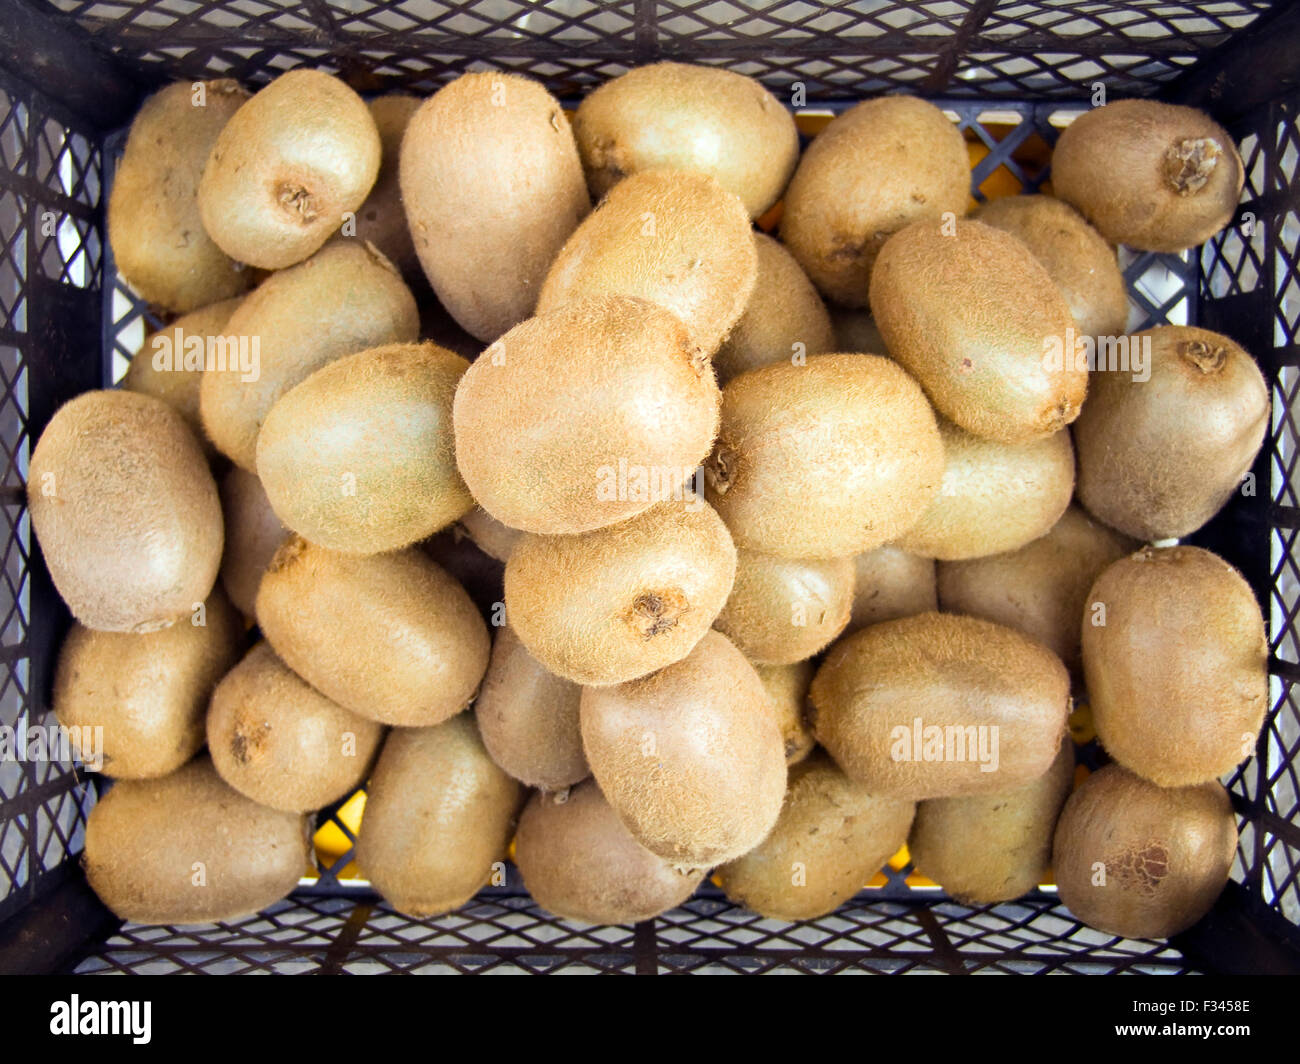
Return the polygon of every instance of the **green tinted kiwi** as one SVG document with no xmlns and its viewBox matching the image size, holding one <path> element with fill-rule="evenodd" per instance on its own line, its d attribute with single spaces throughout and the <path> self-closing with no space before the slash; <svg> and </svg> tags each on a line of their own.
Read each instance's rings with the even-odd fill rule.
<svg viewBox="0 0 1300 1064">
<path fill-rule="evenodd" d="M 830 310 L 835 337 L 835 348 L 840 351 L 889 355 L 884 340 L 868 310 L 855 310 L 835 308 Z"/>
<path fill-rule="evenodd" d="M 855 575 L 854 599 L 846 634 L 879 622 L 938 609 L 934 560 L 913 554 L 887 544 L 854 557 Z"/>
<path fill-rule="evenodd" d="M 254 617 L 256 596 L 263 575 L 277 550 L 290 533 L 272 510 L 259 478 L 233 465 L 219 483 L 225 530 L 225 540 L 220 572 L 221 582 L 231 600 L 246 617 Z"/>
<path fill-rule="evenodd" d="M 773 705 L 783 738 L 787 765 L 796 764 L 808 756 L 815 746 L 815 740 L 804 714 L 805 702 L 815 667 L 810 660 L 787 665 L 755 665 L 755 669 Z"/>
</svg>

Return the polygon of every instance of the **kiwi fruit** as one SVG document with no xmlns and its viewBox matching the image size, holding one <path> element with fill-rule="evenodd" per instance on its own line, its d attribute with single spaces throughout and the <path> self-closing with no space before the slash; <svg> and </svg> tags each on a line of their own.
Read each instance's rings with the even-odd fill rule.
<svg viewBox="0 0 1300 1064">
<path fill-rule="evenodd" d="M 1114 248 L 1068 204 L 1044 194 L 1006 196 L 987 202 L 972 212 L 973 219 L 1011 234 L 1022 241 L 1045 268 L 1064 296 L 1080 334 L 1110 337 L 1123 334 L 1128 315 L 1127 290 Z"/>
<path fill-rule="evenodd" d="M 368 196 L 356 213 L 354 234 L 358 240 L 372 244 L 394 265 L 408 282 L 423 281 L 423 274 L 408 225 L 401 195 L 399 173 L 401 144 L 409 121 L 421 104 L 420 98 L 408 94 L 390 93 L 370 100 L 367 105 L 378 132 L 381 146 L 381 159 L 377 178 Z"/>
<path fill-rule="evenodd" d="M 636 297 L 658 303 L 681 318 L 702 355 L 712 357 L 747 308 L 757 280 L 757 254 L 748 215 L 741 201 L 710 176 L 667 170 L 646 170 L 621 180 L 565 243 L 545 276 L 535 310 L 541 316 L 577 298 L 616 295 Z"/>
<path fill-rule="evenodd" d="M 944 611 L 979 616 L 1025 633 L 1052 649 L 1074 673 L 1080 669 L 1080 622 L 1092 584 L 1105 568 L 1136 548 L 1137 543 L 1089 518 L 1079 507 L 1069 506 L 1049 532 L 1017 550 L 976 559 L 940 563 L 937 568 L 938 597 Z"/>
<path fill-rule="evenodd" d="M 1119 763 L 1162 787 L 1177 787 L 1212 780 L 1232 770 L 1252 753 L 1269 704 L 1267 667 L 1268 645 L 1264 621 L 1251 588 L 1235 569 L 1213 553 L 1195 546 L 1146 547 L 1106 567 L 1091 588 L 1082 618 L 1082 656 L 1094 725 L 1104 747 Z"/>
<path fill-rule="evenodd" d="M 349 214 L 360 208 L 378 177 L 382 144 L 373 118 L 362 98 L 341 80 L 315 69 L 300 68 L 281 74 L 244 103 L 224 126 L 213 145 L 198 187 L 198 204 L 204 228 L 220 248 L 235 259 L 268 270 L 280 270 L 304 260 L 321 248 Z"/>
<path fill-rule="evenodd" d="M 1044 646 L 1011 629 L 982 619 L 931 612 L 884 622 L 847 636 L 832 647 L 815 675 L 810 690 L 810 718 L 817 740 L 852 779 L 865 785 L 871 793 L 917 800 L 1012 790 L 1042 776 L 1058 752 L 1070 707 L 1070 678 L 1059 658 Z"/>
<path fill-rule="evenodd" d="M 397 910 L 414 918 L 440 915 L 464 905 L 503 866 L 522 795 L 520 786 L 495 764 L 484 749 L 472 714 L 462 714 L 433 727 L 399 728 L 388 734 L 367 789 L 367 802 L 356 846 L 356 862 L 382 896 Z"/>
<path fill-rule="evenodd" d="M 524 533 L 501 523 L 489 514 L 480 506 L 476 505 L 459 518 L 458 525 L 480 550 L 492 558 L 503 563 L 508 561 L 515 544 Z"/>
<path fill-rule="evenodd" d="M 173 83 L 146 99 L 132 124 L 122 158 L 117 166 L 107 208 L 108 236 L 118 274 L 142 300 L 173 313 L 184 314 L 243 293 L 250 284 L 250 273 L 213 242 L 203 227 L 197 198 L 200 179 L 211 150 L 224 126 L 249 97 L 234 79 Z"/>
<path fill-rule="evenodd" d="M 264 806 L 294 812 L 313 812 L 347 795 L 364 780 L 384 734 L 383 726 L 349 712 L 309 686 L 284 664 L 265 641 L 259 642 L 220 682 L 213 693 L 206 723 L 207 744 L 216 770 L 231 787 Z"/>
<path fill-rule="evenodd" d="M 390 263 L 371 248 L 353 241 L 338 239 L 298 266 L 275 273 L 250 293 L 227 322 L 224 349 L 214 353 L 214 365 L 205 371 L 200 387 L 200 414 L 206 433 L 219 450 L 249 472 L 256 470 L 256 440 L 263 421 L 278 398 L 327 362 L 381 345 L 415 341 L 419 326 L 415 300 Z"/>
<path fill-rule="evenodd" d="M 950 896 L 969 905 L 988 905 L 1016 899 L 1043 883 L 1049 873 L 1053 838 L 1057 820 L 1072 787 L 1075 763 L 1073 744 L 1067 736 L 1047 772 L 1038 779 L 1010 791 L 959 797 L 929 799 L 920 803 L 907 843 L 916 871 L 940 884 Z"/>
<path fill-rule="evenodd" d="M 954 124 L 935 105 L 915 97 L 896 95 L 863 101 L 832 120 L 805 150 L 785 195 L 780 230 L 782 239 L 825 298 L 850 309 L 867 307 L 868 287 L 879 252 L 891 235 L 914 221 L 964 215 L 970 198 L 970 166 L 965 142 Z"/>
<path fill-rule="evenodd" d="M 1053 435 L 1078 417 L 1088 388 L 1088 367 L 1079 365 L 1071 339 L 1076 323 L 1055 280 L 1024 243 L 1011 234 L 977 221 L 960 220 L 951 223 L 917 222 L 895 234 L 882 249 L 871 277 L 870 308 L 891 356 L 917 378 L 938 412 L 969 432 L 1004 443 L 1022 443 Z"/>
<path fill-rule="evenodd" d="M 897 541 L 897 545 L 908 552 L 945 561 L 963 560 L 1016 550 L 1051 531 L 1070 503 L 1074 484 L 1074 455 L 1068 430 L 1043 438 L 1014 445 L 977 436 L 941 419 L 940 428 L 946 460 L 940 489 L 922 516 Z"/>
<path fill-rule="evenodd" d="M 463 515 L 474 503 L 457 469 L 451 409 L 458 382 L 470 365 L 465 359 L 431 343 L 385 345 L 342 358 L 322 366 L 279 398 L 267 414 L 256 443 L 257 471 L 273 509 L 286 525 L 314 543 L 342 552 L 368 554 L 401 548 L 426 537 Z"/>
<path fill-rule="evenodd" d="M 489 664 L 474 707 L 483 744 L 494 761 L 515 779 L 540 790 L 558 792 L 588 777 L 589 772 L 582 746 L 579 718 L 580 686 L 552 674 L 535 660 L 508 625 L 497 630 Z"/>
<path fill-rule="evenodd" d="M 840 351 L 889 355 L 884 339 L 868 310 L 856 310 L 837 308 L 831 308 L 830 313 L 835 339 L 835 348 Z"/>
<path fill-rule="evenodd" d="M 906 841 L 917 805 L 910 800 L 874 795 L 847 777 L 825 754 L 820 752 L 790 769 L 786 795 L 775 827 L 753 850 L 718 869 L 724 891 L 729 899 L 768 918 L 790 921 L 809 920 L 824 916 L 853 897 Z"/>
<path fill-rule="evenodd" d="M 643 846 L 680 868 L 710 868 L 748 852 L 769 833 L 780 811 L 786 783 L 784 745 L 768 696 L 753 667 L 724 635 L 709 631 L 686 657 L 647 677 L 608 687 L 588 687 L 582 691 L 580 715 L 583 744 L 596 782 L 624 825 Z"/>
<path fill-rule="evenodd" d="M 793 257 L 781 244 L 759 231 L 754 234 L 757 257 L 757 277 L 753 292 L 742 316 L 712 359 L 720 381 L 724 382 L 740 373 L 765 365 L 849 348 L 838 348 L 829 313 L 816 290 Z"/>
<path fill-rule="evenodd" d="M 290 668 L 328 698 L 361 717 L 396 726 L 431 726 L 466 709 L 486 670 L 491 646 L 485 624 L 465 590 L 444 570 L 414 548 L 367 556 L 346 555 L 313 545 L 294 534 L 279 548 L 261 582 L 256 603 L 256 616 L 264 637 Z"/>
<path fill-rule="evenodd" d="M 423 270 L 443 306 L 466 331 L 488 344 L 533 313 L 542 279 L 553 259 L 591 207 L 574 137 L 559 102 L 536 81 L 500 72 L 462 74 L 425 101 L 409 122 L 400 153 L 400 187 L 408 224 Z"/>
<path fill-rule="evenodd" d="M 855 577 L 854 596 L 849 623 L 844 630 L 846 634 L 886 620 L 937 610 L 936 567 L 933 559 L 909 553 L 895 546 L 886 545 L 857 555 L 854 559 Z"/>
<path fill-rule="evenodd" d="M 707 504 L 693 495 L 689 501 L 662 502 L 628 521 L 583 534 L 558 536 L 525 535 L 518 541 L 505 568 L 506 617 L 529 652 L 550 672 L 583 685 L 610 685 L 632 680 L 683 659 L 707 632 L 729 596 L 735 578 L 736 552 L 725 525 Z"/>
<path fill-rule="evenodd" d="M 221 583 L 231 600 L 245 617 L 252 618 L 255 614 L 256 596 L 262 577 L 277 550 L 290 533 L 273 511 L 258 476 L 233 465 L 222 478 L 219 488 L 225 528 L 225 541 L 220 570 Z"/>
<path fill-rule="evenodd" d="M 1074 916 L 1096 930 L 1129 938 L 1166 938 L 1189 928 L 1208 912 L 1227 883 L 1239 836 L 1229 794 L 1217 780 L 1178 788 L 1162 788 L 1113 763 L 1091 774 L 1066 802 L 1056 828 L 1053 850 L 1054 872 L 1061 900 Z"/>
<path fill-rule="evenodd" d="M 917 383 L 896 364 L 880 356 L 832 354 L 809 357 L 804 365 L 772 364 L 734 378 L 723 391 L 719 439 L 705 466 L 707 496 L 730 530 L 738 547 L 788 558 L 842 558 L 866 551 L 896 538 L 915 523 L 935 495 L 944 473 L 943 447 L 933 411 Z"/>
<path fill-rule="evenodd" d="M 732 640 L 753 664 L 789 664 L 810 658 L 836 638 L 848 622 L 853 600 L 855 572 L 853 559 L 789 559 L 738 549 L 735 582 L 730 596 L 713 625 Z"/>
<path fill-rule="evenodd" d="M 258 912 L 289 894 L 311 866 L 310 825 L 306 816 L 267 808 L 236 792 L 220 778 L 208 757 L 202 756 L 167 775 L 150 780 L 120 780 L 98 801 L 87 818 L 82 862 L 89 884 L 104 904 L 121 919 L 141 924 L 186 925 L 232 920 Z"/>
<path fill-rule="evenodd" d="M 1082 114 L 1063 130 L 1053 150 L 1051 177 L 1055 194 L 1078 209 L 1108 240 L 1148 251 L 1175 253 L 1205 242 L 1233 219 L 1244 184 L 1244 167 L 1230 136 L 1204 113 L 1196 109 L 1144 99 L 1120 100 Z"/>
<path fill-rule="evenodd" d="M 815 668 L 810 660 L 786 665 L 755 665 L 755 669 L 774 709 L 783 738 L 787 766 L 799 763 L 811 753 L 815 746 L 815 740 L 804 714 L 805 701 Z"/>
<path fill-rule="evenodd" d="M 244 633 L 239 616 L 219 587 L 194 614 L 158 631 L 143 633 L 98 632 L 74 623 L 60 651 L 54 680 L 52 707 L 59 724 L 76 736 L 83 729 L 103 728 L 95 755 L 103 774 L 120 780 L 165 776 L 189 760 L 204 744 L 203 721 L 212 689 L 238 658 Z M 83 746 L 79 753 L 84 762 L 92 751 Z"/>
<path fill-rule="evenodd" d="M 475 500 L 493 517 L 513 528 L 550 535 L 580 533 L 631 518 L 657 502 L 682 497 L 683 485 L 710 451 L 717 428 L 720 397 L 711 366 L 695 352 L 684 327 L 665 309 L 642 299 L 608 296 L 576 301 L 514 327 L 468 369 L 457 388 L 454 401 L 455 459 Z"/>
<path fill-rule="evenodd" d="M 755 79 L 721 68 L 671 62 L 661 62 L 635 68 L 601 85 L 581 102 L 574 117 L 574 131 L 591 194 L 598 199 L 628 175 L 651 169 L 680 171 L 709 175 L 741 200 L 751 217 L 759 217 L 779 199 L 794 170 L 799 154 L 798 132 L 792 114 Z"/>
<path fill-rule="evenodd" d="M 515 860 L 529 893 L 542 909 L 568 920 L 597 925 L 631 924 L 650 919 L 686 901 L 702 880 L 706 870 L 680 870 L 641 845 L 621 822 L 593 780 L 560 794 L 534 793 L 521 814 L 515 842 Z"/>
<path fill-rule="evenodd" d="M 416 545 L 418 549 L 446 571 L 464 588 L 487 623 L 496 628 L 504 623 L 504 564 L 482 551 L 457 523 Z"/>
<path fill-rule="evenodd" d="M 1269 389 L 1256 363 L 1246 351 L 1222 334 L 1189 326 L 1160 326 L 1129 337 L 1130 369 L 1134 366 L 1133 345 L 1143 344 L 1142 372 L 1094 372 L 1092 396 L 1073 431 L 1079 460 L 1079 500 L 1096 518 L 1138 539 L 1155 540 L 1184 537 L 1202 527 L 1236 491 L 1253 464 L 1270 421 Z"/>
<path fill-rule="evenodd" d="M 207 598 L 216 578 L 223 545 L 222 517 L 217 491 L 200 445 L 178 412 L 160 399 L 124 390 L 86 391 L 58 409 L 41 434 L 29 459 L 28 504 L 33 528 L 55 586 L 77 621 L 96 631 L 147 632 L 168 626 Z"/>
</svg>

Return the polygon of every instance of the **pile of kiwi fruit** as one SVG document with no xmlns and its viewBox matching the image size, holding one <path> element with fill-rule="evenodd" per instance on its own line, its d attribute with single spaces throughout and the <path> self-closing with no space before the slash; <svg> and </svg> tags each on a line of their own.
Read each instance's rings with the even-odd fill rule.
<svg viewBox="0 0 1300 1064">
<path fill-rule="evenodd" d="M 865 100 L 804 138 L 789 107 L 748 76 L 664 61 L 613 78 L 568 112 L 540 83 L 511 73 L 466 73 L 424 99 L 393 94 L 366 102 L 338 77 L 294 69 L 252 93 L 230 80 L 170 86 L 147 101 L 133 126 L 109 201 L 109 234 L 120 277 L 169 324 L 147 337 L 121 386 L 78 396 L 54 414 L 30 457 L 29 510 L 45 564 L 75 621 L 59 655 L 51 709 L 67 728 L 101 727 L 106 791 L 88 817 L 84 863 L 92 888 L 124 920 L 173 924 L 225 920 L 268 907 L 312 871 L 314 817 L 365 787 L 354 857 L 360 873 L 398 911 L 425 918 L 459 908 L 513 863 L 539 906 L 569 921 L 626 925 L 679 906 L 709 877 L 737 904 L 777 921 L 812 920 L 841 906 L 892 861 L 975 906 L 1004 902 L 1050 882 L 1080 921 L 1116 936 L 1169 937 L 1202 918 L 1228 879 L 1238 829 L 1222 778 L 1252 754 L 1268 705 L 1266 624 L 1243 576 L 1209 550 L 1183 544 L 1243 488 L 1269 425 L 1269 391 L 1251 355 L 1228 336 L 1179 324 L 1124 336 L 1129 316 L 1117 245 L 1166 253 L 1196 246 L 1230 223 L 1243 180 L 1233 141 L 1203 113 L 1137 99 L 1093 108 L 1061 132 L 1048 193 L 974 204 L 964 137 L 943 110 L 914 96 Z M 1145 374 L 1079 360 L 1077 337 L 1148 352 Z"/>
</svg>

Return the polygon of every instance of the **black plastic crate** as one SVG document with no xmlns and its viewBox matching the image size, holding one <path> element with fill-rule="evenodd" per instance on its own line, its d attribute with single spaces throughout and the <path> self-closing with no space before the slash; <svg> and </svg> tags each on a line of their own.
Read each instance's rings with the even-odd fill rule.
<svg viewBox="0 0 1300 1064">
<path fill-rule="evenodd" d="M 76 860 L 97 784 L 70 764 L 0 762 L 0 971 L 165 972 L 589 971 L 594 972 L 1188 972 L 1296 970 L 1300 963 L 1300 706 L 1291 686 L 1300 680 L 1300 479 L 1296 477 L 1300 382 L 1300 10 L 1262 0 L 1198 3 L 1035 0 L 926 0 L 920 3 L 691 0 L 538 3 L 527 0 L 260 0 L 142 0 L 0 0 L 0 415 L 4 549 L 0 590 L 0 726 L 45 722 L 57 643 L 69 622 L 31 536 L 24 491 L 30 447 L 56 408 L 77 393 L 118 380 L 148 313 L 117 281 L 104 234 L 106 192 L 127 125 L 144 94 L 172 79 L 233 76 L 253 86 L 304 63 L 338 73 L 362 93 L 400 87 L 425 95 L 464 69 L 507 69 L 536 77 L 569 101 L 631 66 L 662 58 L 716 64 L 758 77 L 786 100 L 800 84 L 809 110 L 836 109 L 868 95 L 904 90 L 935 98 L 988 153 L 973 170 L 973 188 L 1002 167 L 1031 190 L 1049 175 L 1021 164 L 1031 143 L 1052 144 L 1062 115 L 1086 107 L 1099 84 L 1111 99 L 1141 94 L 1205 107 L 1230 129 L 1245 161 L 1246 185 L 1237 221 L 1202 249 L 1178 255 L 1122 252 L 1131 298 L 1131 329 L 1168 321 L 1200 324 L 1229 334 L 1256 354 L 1273 393 L 1272 429 L 1255 466 L 1256 496 L 1240 497 L 1194 538 L 1243 570 L 1270 620 L 1272 707 L 1255 755 L 1228 782 L 1243 830 L 1232 882 L 1210 917 L 1169 943 L 1117 939 L 1080 926 L 1048 891 L 988 909 L 973 909 L 905 881 L 906 868 L 828 917 L 798 925 L 765 920 L 734 906 L 708 883 L 683 908 L 632 928 L 580 928 L 554 920 L 531 903 L 514 873 L 455 914 L 420 922 L 394 913 L 365 886 L 339 879 L 347 854 L 285 901 L 246 921 L 202 928 L 120 927 L 87 890 Z"/>
</svg>

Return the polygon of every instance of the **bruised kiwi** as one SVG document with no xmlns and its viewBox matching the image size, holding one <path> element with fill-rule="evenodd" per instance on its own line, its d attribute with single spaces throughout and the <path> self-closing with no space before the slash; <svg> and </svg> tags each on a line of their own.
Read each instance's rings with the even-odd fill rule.
<svg viewBox="0 0 1300 1064">
<path fill-rule="evenodd" d="M 382 896 L 398 911 L 416 918 L 437 915 L 459 908 L 486 884 L 498 867 L 502 870 L 522 795 L 520 786 L 492 761 L 482 744 L 472 714 L 462 714 L 434 727 L 400 728 L 388 734 L 367 788 L 367 801 L 356 845 L 356 862 Z"/>
<path fill-rule="evenodd" d="M 580 714 L 583 743 L 596 782 L 624 825 L 650 851 L 682 868 L 707 868 L 742 855 L 759 843 L 777 820 L 787 780 L 783 741 L 765 690 L 753 667 L 724 635 L 709 631 L 686 657 L 647 677 L 610 687 L 583 689 Z"/>
<path fill-rule="evenodd" d="M 515 860 L 527 889 L 540 908 L 569 920 L 598 925 L 630 924 L 650 919 L 688 899 L 702 880 L 706 870 L 680 870 L 641 845 L 620 821 L 594 781 L 587 781 L 562 794 L 534 793 L 521 815 L 515 842 Z"/>
<path fill-rule="evenodd" d="M 1203 243 L 1232 221 L 1245 180 L 1242 161 L 1230 137 L 1219 125 L 1197 109 L 1136 98 L 1118 101 L 1083 113 L 1061 132 L 1052 155 L 1052 185 L 1057 196 L 1076 207 L 1108 240 L 1148 251 L 1175 252 Z"/>
<path fill-rule="evenodd" d="M 1253 464 L 1270 420 L 1270 395 L 1263 376 L 1251 355 L 1224 335 L 1191 326 L 1160 326 L 1129 337 L 1129 368 L 1093 374 L 1093 393 L 1073 431 L 1079 460 L 1079 500 L 1095 517 L 1134 537 L 1149 540 L 1184 537 L 1202 527 L 1236 491 Z M 1134 345 L 1141 345 L 1141 373 L 1134 359 Z"/>
<path fill-rule="evenodd" d="M 255 475 L 233 465 L 222 479 L 219 488 L 225 527 L 225 540 L 219 578 L 231 600 L 245 617 L 254 617 L 257 592 L 262 578 L 276 551 L 290 534 L 273 510 L 259 479 Z"/>
<path fill-rule="evenodd" d="M 1061 901 L 1082 922 L 1105 933 L 1132 938 L 1166 938 L 1189 928 L 1208 912 L 1227 882 L 1238 839 L 1232 803 L 1224 787 L 1216 781 L 1175 788 L 1161 788 L 1113 763 L 1090 775 L 1067 801 L 1056 829 L 1053 851 L 1054 871 Z"/>
<path fill-rule="evenodd" d="M 785 800 L 774 828 L 752 851 L 718 869 L 727 898 L 764 916 L 789 921 L 814 919 L 829 913 L 856 894 L 906 841 L 916 807 L 910 800 L 872 795 L 867 788 L 852 781 L 822 752 L 791 768 Z"/>
<path fill-rule="evenodd" d="M 1233 567 L 1209 551 L 1187 545 L 1169 548 L 1147 547 L 1107 567 L 1091 588 L 1082 617 L 1083 661 L 1093 719 L 1100 741 L 1118 762 L 1162 787 L 1198 784 L 1224 775 L 1253 753 L 1269 702 L 1267 669 L 1268 647 L 1264 621 L 1251 588 Z"/>
<path fill-rule="evenodd" d="M 59 409 L 43 431 L 31 455 L 27 492 L 31 521 L 55 587 L 79 622 L 100 631 L 145 632 L 168 626 L 205 600 L 213 587 L 222 553 L 223 527 L 217 491 L 201 447 L 179 413 L 160 399 L 123 390 L 85 392 Z"/>
<path fill-rule="evenodd" d="M 939 421 L 946 458 L 941 487 L 924 513 L 897 541 L 896 545 L 911 553 L 948 561 L 976 558 L 1016 550 L 1050 531 L 1069 505 L 1074 486 L 1074 457 L 1069 432 L 1064 429 L 1049 437 L 1018 444 L 1004 443 L 969 434 L 951 422 Z"/>
<path fill-rule="evenodd" d="M 399 178 L 400 150 L 406 128 L 422 101 L 414 95 L 391 93 L 370 100 L 367 105 L 380 137 L 381 160 L 377 178 L 368 196 L 355 215 L 355 235 L 358 240 L 372 244 L 388 259 L 409 282 L 422 281 L 423 277 L 402 202 Z"/>
<path fill-rule="evenodd" d="M 577 534 L 634 517 L 658 501 L 682 496 L 683 486 L 709 452 L 717 429 L 720 396 L 711 367 L 693 348 L 684 327 L 665 309 L 642 299 L 608 296 L 578 300 L 516 326 L 474 363 L 457 386 L 454 405 L 455 459 L 475 500 L 493 517 L 513 528 L 544 534 Z"/>
<path fill-rule="evenodd" d="M 815 740 L 804 713 L 806 698 L 815 668 L 810 660 L 786 665 L 755 665 L 755 669 L 770 699 L 782 734 L 787 765 L 793 765 L 805 759 L 815 747 Z"/>
<path fill-rule="evenodd" d="M 1058 752 L 1070 706 L 1070 677 L 1057 655 L 1014 630 L 987 621 L 953 614 L 927 613 L 877 624 L 844 638 L 833 647 L 815 675 L 810 692 L 810 716 L 816 737 L 848 775 L 874 794 L 919 799 L 1013 790 L 1043 775 Z"/>
<path fill-rule="evenodd" d="M 217 771 L 231 787 L 265 806 L 296 812 L 313 812 L 343 797 L 364 780 L 383 735 L 384 727 L 342 708 L 304 682 L 277 657 L 269 644 L 262 640 L 216 685 L 206 722 L 207 744 Z"/>
<path fill-rule="evenodd" d="M 588 777 L 589 772 L 582 746 L 579 718 L 580 686 L 552 674 L 533 658 L 509 626 L 498 628 L 489 665 L 473 707 L 482 739 L 492 759 L 514 778 L 540 790 L 558 792 Z"/>
<path fill-rule="evenodd" d="M 147 98 L 133 122 L 121 160 L 117 167 L 107 209 L 108 235 L 117 271 L 128 286 L 147 302 L 181 315 L 240 294 L 250 285 L 250 273 L 213 241 L 204 228 L 197 198 L 200 179 L 214 143 L 228 121 L 249 97 L 234 80 L 225 79 L 203 82 L 177 82 Z"/>
<path fill-rule="evenodd" d="M 785 194 L 780 236 L 825 298 L 848 308 L 865 308 L 877 255 L 892 234 L 915 221 L 965 213 L 970 195 L 970 169 L 966 144 L 953 123 L 933 104 L 912 96 L 889 96 L 862 102 L 831 121 L 806 150 Z"/>
<path fill-rule="evenodd" d="M 52 707 L 59 724 L 75 735 L 86 735 L 86 729 L 102 728 L 97 750 L 81 744 L 79 758 L 108 776 L 122 780 L 165 776 L 189 760 L 204 744 L 203 721 L 212 689 L 238 658 L 244 633 L 240 618 L 220 588 L 215 590 L 201 608 L 161 630 L 145 633 L 97 632 L 75 623 L 61 648 L 55 675 Z"/>
<path fill-rule="evenodd" d="M 737 556 L 729 533 L 715 512 L 696 496 L 687 501 L 659 503 L 628 521 L 579 535 L 522 537 L 512 552 L 505 573 L 506 616 L 525 646 L 546 670 L 583 685 L 610 685 L 640 677 L 684 658 L 709 629 L 733 588 Z"/>
<path fill-rule="evenodd" d="M 852 556 L 894 539 L 912 526 L 931 502 L 943 475 L 943 447 L 933 411 L 917 383 L 894 362 L 879 356 L 834 354 L 809 357 L 804 365 L 772 364 L 734 378 L 723 391 L 720 437 L 705 467 L 707 494 L 740 547 L 789 558 L 831 558 Z"/>
<path fill-rule="evenodd" d="M 198 187 L 198 202 L 204 228 L 220 248 L 237 260 L 265 269 L 279 270 L 309 258 L 362 204 L 377 179 L 382 149 L 375 122 L 361 97 L 338 78 L 313 69 L 296 69 L 278 76 L 239 108 L 218 135 Z"/>
<path fill-rule="evenodd" d="M 362 717 L 382 723 L 408 727 L 437 724 L 466 708 L 487 668 L 490 646 L 485 624 L 466 591 L 444 570 L 415 548 L 368 556 L 346 555 L 310 544 L 295 534 L 280 547 L 262 579 L 256 602 L 256 617 L 266 639 L 284 662 L 322 694 Z"/>
<path fill-rule="evenodd" d="M 710 176 L 666 170 L 648 170 L 632 175 L 616 185 L 571 236 L 549 267 L 535 310 L 542 316 L 577 298 L 616 295 L 637 297 L 661 304 L 683 321 L 700 353 L 710 358 L 743 315 L 757 281 L 757 256 L 749 218 L 742 203 Z"/>
<path fill-rule="evenodd" d="M 516 75 L 492 72 L 462 74 L 425 101 L 409 122 L 400 152 L 400 186 L 408 224 L 423 270 L 443 306 L 464 329 L 488 344 L 531 315 L 547 268 L 591 206 L 573 135 L 559 102 L 538 83 Z"/>
<path fill-rule="evenodd" d="M 871 278 L 870 308 L 892 357 L 916 377 L 939 412 L 969 432 L 1002 442 L 1021 443 L 1052 435 L 1078 417 L 1088 386 L 1088 369 L 1078 366 L 1069 339 L 1076 322 L 1054 279 L 1025 244 L 1011 234 L 974 220 L 950 223 L 917 222 L 891 237 L 881 252 Z"/>
<path fill-rule="evenodd" d="M 935 563 L 933 559 L 909 553 L 895 546 L 887 545 L 854 557 L 855 578 L 853 606 L 845 634 L 884 621 L 938 609 Z"/>
<path fill-rule="evenodd" d="M 286 525 L 314 543 L 342 552 L 368 554 L 401 548 L 430 535 L 465 513 L 474 503 L 457 469 L 452 422 L 452 404 L 457 385 L 470 363 L 433 343 L 385 345 L 329 362 L 284 394 L 269 411 L 257 439 L 257 472 L 274 510 Z"/>
<path fill-rule="evenodd" d="M 310 825 L 306 816 L 267 808 L 236 792 L 219 777 L 208 757 L 202 755 L 167 776 L 154 779 L 118 781 L 98 802 L 87 817 L 83 864 L 90 886 L 107 907 L 124 920 L 145 924 L 182 925 L 232 920 L 260 911 L 290 893 L 310 867 Z"/>
</svg>

